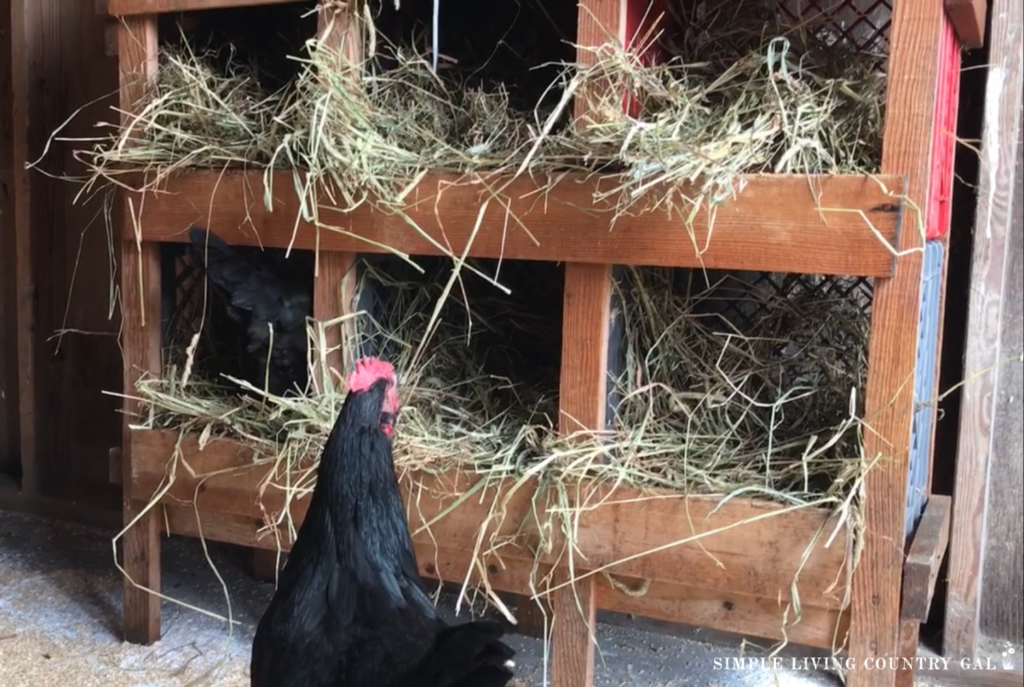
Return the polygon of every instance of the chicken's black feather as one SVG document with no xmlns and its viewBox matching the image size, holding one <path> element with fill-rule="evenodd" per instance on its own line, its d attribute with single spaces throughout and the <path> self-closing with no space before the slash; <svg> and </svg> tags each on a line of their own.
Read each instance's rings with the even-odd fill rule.
<svg viewBox="0 0 1024 687">
<path fill-rule="evenodd" d="M 247 358 L 244 367 L 244 375 L 249 383 L 281 396 L 288 391 L 305 388 L 308 380 L 307 361 L 308 342 L 306 328 L 307 318 L 312 316 L 312 258 L 298 251 L 288 258 L 273 252 L 255 248 L 230 246 L 212 232 L 193 226 L 190 231 L 190 253 L 193 265 L 205 270 L 211 284 L 225 295 L 227 315 L 245 329 Z"/>
<path fill-rule="evenodd" d="M 279 581 L 277 590 L 256 631 L 251 665 L 252 687 L 503 687 L 512 676 L 506 664 L 513 652 L 499 640 L 504 630 L 495 623 L 470 623 L 450 628 L 436 611 L 421 581 L 393 464 L 390 439 L 380 428 L 382 405 L 389 380 L 381 379 L 365 391 L 349 393 L 323 450 L 317 480 L 306 515 Z"/>
</svg>

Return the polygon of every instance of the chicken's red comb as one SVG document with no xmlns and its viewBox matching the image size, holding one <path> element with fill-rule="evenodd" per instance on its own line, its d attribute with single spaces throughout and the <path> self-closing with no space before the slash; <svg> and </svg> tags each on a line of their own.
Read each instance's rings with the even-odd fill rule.
<svg viewBox="0 0 1024 687">
<path fill-rule="evenodd" d="M 383 378 L 389 379 L 394 377 L 394 368 L 390 363 L 375 357 L 368 357 L 357 360 L 354 369 L 350 374 L 348 380 L 348 387 L 350 392 L 362 392 L 370 388 L 374 383 Z"/>
</svg>

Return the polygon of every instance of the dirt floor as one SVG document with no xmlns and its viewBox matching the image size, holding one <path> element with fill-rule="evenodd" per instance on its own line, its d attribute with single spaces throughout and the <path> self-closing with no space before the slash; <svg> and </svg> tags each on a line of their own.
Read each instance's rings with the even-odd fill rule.
<svg viewBox="0 0 1024 687">
<path fill-rule="evenodd" d="M 162 569 L 164 594 L 191 607 L 165 601 L 163 605 L 163 639 L 149 648 L 122 643 L 120 627 L 121 578 L 112 561 L 111 531 L 0 511 L 0 687 L 42 687 L 65 684 L 69 687 L 248 687 L 248 664 L 250 645 L 256 622 L 272 592 L 272 584 L 256 582 L 249 573 L 250 552 L 227 546 L 210 546 L 211 568 L 199 541 L 180 538 L 164 539 Z M 760 669 L 722 669 L 722 660 L 741 655 L 737 644 L 701 642 L 709 635 L 698 630 L 677 631 L 675 636 L 648 631 L 627 618 L 615 617 L 599 626 L 598 687 L 830 687 L 839 683 L 833 676 L 808 670 L 773 672 Z M 511 638 L 523 687 L 544 686 L 544 653 L 541 641 L 517 635 Z M 233 618 L 233 625 L 194 609 Z M 441 606 L 453 607 L 453 596 L 442 595 Z M 789 656 L 802 656 L 796 649 Z"/>
</svg>

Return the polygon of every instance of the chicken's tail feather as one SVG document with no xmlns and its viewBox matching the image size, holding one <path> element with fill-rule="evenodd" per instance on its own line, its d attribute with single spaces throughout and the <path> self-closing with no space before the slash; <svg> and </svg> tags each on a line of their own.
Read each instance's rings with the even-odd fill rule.
<svg viewBox="0 0 1024 687">
<path fill-rule="evenodd" d="M 513 657 L 516 653 L 500 640 L 506 630 L 500 623 L 485 621 L 476 621 L 446 628 L 437 634 L 432 653 L 425 659 L 415 684 L 436 687 L 504 687 L 513 677 Z"/>
</svg>

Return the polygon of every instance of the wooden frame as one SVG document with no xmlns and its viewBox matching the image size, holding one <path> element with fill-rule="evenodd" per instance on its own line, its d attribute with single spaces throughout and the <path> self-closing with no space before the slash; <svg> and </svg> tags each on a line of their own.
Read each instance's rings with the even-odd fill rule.
<svg viewBox="0 0 1024 687">
<path fill-rule="evenodd" d="M 906 324 L 916 321 L 922 268 L 921 252 L 908 252 L 899 260 L 850 212 L 826 217 L 810 202 L 808 180 L 803 177 L 748 177 L 744 194 L 718 211 L 714 239 L 703 256 L 703 265 L 758 270 L 876 276 L 866 405 L 873 432 L 867 433 L 867 454 L 892 458 L 868 476 L 864 506 L 866 530 L 849 606 L 818 587 L 808 594 L 801 588 L 801 623 L 785 629 L 789 640 L 825 647 L 848 636 L 848 650 L 858 667 L 868 661 L 903 656 L 908 650 L 900 641 L 904 553 L 896 543 L 903 540 L 917 332 Z M 784 512 L 700 541 L 702 548 L 727 555 L 734 569 L 758 572 L 740 577 L 712 566 L 693 543 L 671 548 L 669 538 L 693 533 L 659 531 L 649 526 L 666 505 L 649 501 L 594 510 L 581 527 L 581 570 L 593 570 L 652 544 L 666 545 L 659 553 L 616 565 L 610 572 L 632 584 L 650 584 L 646 595 L 635 597 L 617 592 L 599 573 L 560 588 L 547 599 L 562 618 L 553 635 L 552 675 L 555 687 L 589 687 L 592 684 L 593 647 L 590 634 L 596 607 L 781 639 L 781 611 L 776 597 L 786 598 L 791 580 L 781 574 L 792 569 L 810 540 L 798 547 L 791 536 L 829 522 L 819 511 Z M 503 256 L 567 262 L 563 326 L 562 415 L 590 428 L 603 427 L 612 263 L 698 265 L 690 240 L 666 240 L 677 229 L 653 214 L 640 220 L 623 217 L 610 233 L 607 221 L 579 207 L 591 206 L 592 183 L 569 178 L 542 203 L 528 197 L 537 188 L 522 180 L 505 190 L 509 201 L 526 217 L 539 245 L 514 232 L 505 238 Z M 167 180 L 164 193 L 125 194 L 142 211 L 139 233 L 125 232 L 121 240 L 126 389 L 132 389 L 140 373 L 160 368 L 156 241 L 182 241 L 184 230 L 195 220 L 232 242 L 278 246 L 292 236 L 295 218 L 291 182 L 274 183 L 280 210 L 265 212 L 256 200 L 261 180 L 237 175 L 217 181 L 217 202 L 212 204 L 213 176 L 200 171 Z M 920 246 L 918 231 L 901 230 L 903 193 L 922 200 L 928 195 L 939 45 L 945 18 L 941 5 L 927 0 L 898 0 L 892 18 L 889 99 L 881 185 L 864 177 L 819 177 L 811 182 L 826 195 L 823 205 L 861 209 L 880 234 L 900 252 Z M 254 468 L 229 480 L 217 477 L 200 484 L 179 476 L 158 508 L 143 516 L 125 538 L 125 631 L 132 642 L 153 642 L 160 635 L 157 598 L 138 589 L 159 587 L 159 531 L 197 536 L 196 513 L 207 537 L 261 548 L 276 546 L 273 537 L 259 537 L 256 486 L 262 477 Z M 110 0 L 109 11 L 124 15 L 117 31 L 125 110 L 133 100 L 132 75 L 151 75 L 156 53 L 155 15 L 143 13 L 256 2 Z M 160 433 L 129 432 L 125 426 L 122 472 L 126 519 L 136 517 L 164 477 L 174 438 Z M 445 527 L 444 538 L 415 537 L 423 573 L 441 579 L 465 579 L 483 515 L 464 504 L 437 527 Z M 415 253 L 436 251 L 401 222 L 375 210 L 358 210 L 340 228 Z M 607 28 L 620 37 L 627 33 L 623 8 L 629 0 L 583 0 L 579 42 L 603 41 Z M 438 200 L 445 208 L 444 239 L 464 246 L 479 203 L 472 187 L 447 188 Z M 485 561 L 492 586 L 523 595 L 533 555 L 524 553 L 522 541 L 502 548 L 500 557 Z M 187 444 L 186 454 L 194 471 L 199 465 L 244 469 L 251 456 L 228 442 L 215 442 L 201 451 Z M 320 231 L 320 250 L 343 273 L 352 251 L 373 249 L 351 235 Z M 845 565 L 838 557 L 851 544 L 841 535 L 833 545 L 841 547 L 814 554 L 800 579 L 823 579 L 843 573 Z M 432 202 L 444 177 L 428 177 L 413 197 L 428 210 L 410 210 L 429 234 L 440 237 Z M 317 282 L 314 310 L 318 320 L 342 313 L 337 284 Z M 850 687 L 892 687 L 897 673 L 885 670 L 853 669 Z M 716 504 L 712 498 L 665 499 L 672 511 L 709 514 Z M 429 490 L 438 480 L 468 486 L 469 476 L 405 477 L 402 487 Z M 497 242 L 482 230 L 471 254 L 484 256 L 497 253 Z M 750 502 L 728 503 L 715 517 L 738 518 L 735 511 L 770 507 Z M 426 501 L 434 509 L 445 503 L 438 488 Z M 299 231 L 301 245 L 308 246 L 312 233 Z M 565 580 L 565 568 L 558 564 L 553 579 Z M 681 584 L 676 571 L 686 569 L 688 585 Z M 663 515 L 657 529 L 674 520 Z"/>
<path fill-rule="evenodd" d="M 1024 93 L 1019 76 L 1024 71 L 1019 35 L 1024 22 L 1024 8 L 1005 0 L 996 0 L 992 14 L 993 25 L 990 63 L 999 67 L 991 70 L 986 88 L 986 118 L 983 125 L 982 148 L 971 273 L 964 369 L 964 379 L 971 381 L 963 387 L 959 424 L 946 611 L 944 622 L 944 654 L 957 660 L 977 654 L 986 513 L 993 434 L 992 429 L 1002 358 L 1000 335 L 1011 226 L 1011 213 L 1019 126 Z"/>
</svg>

